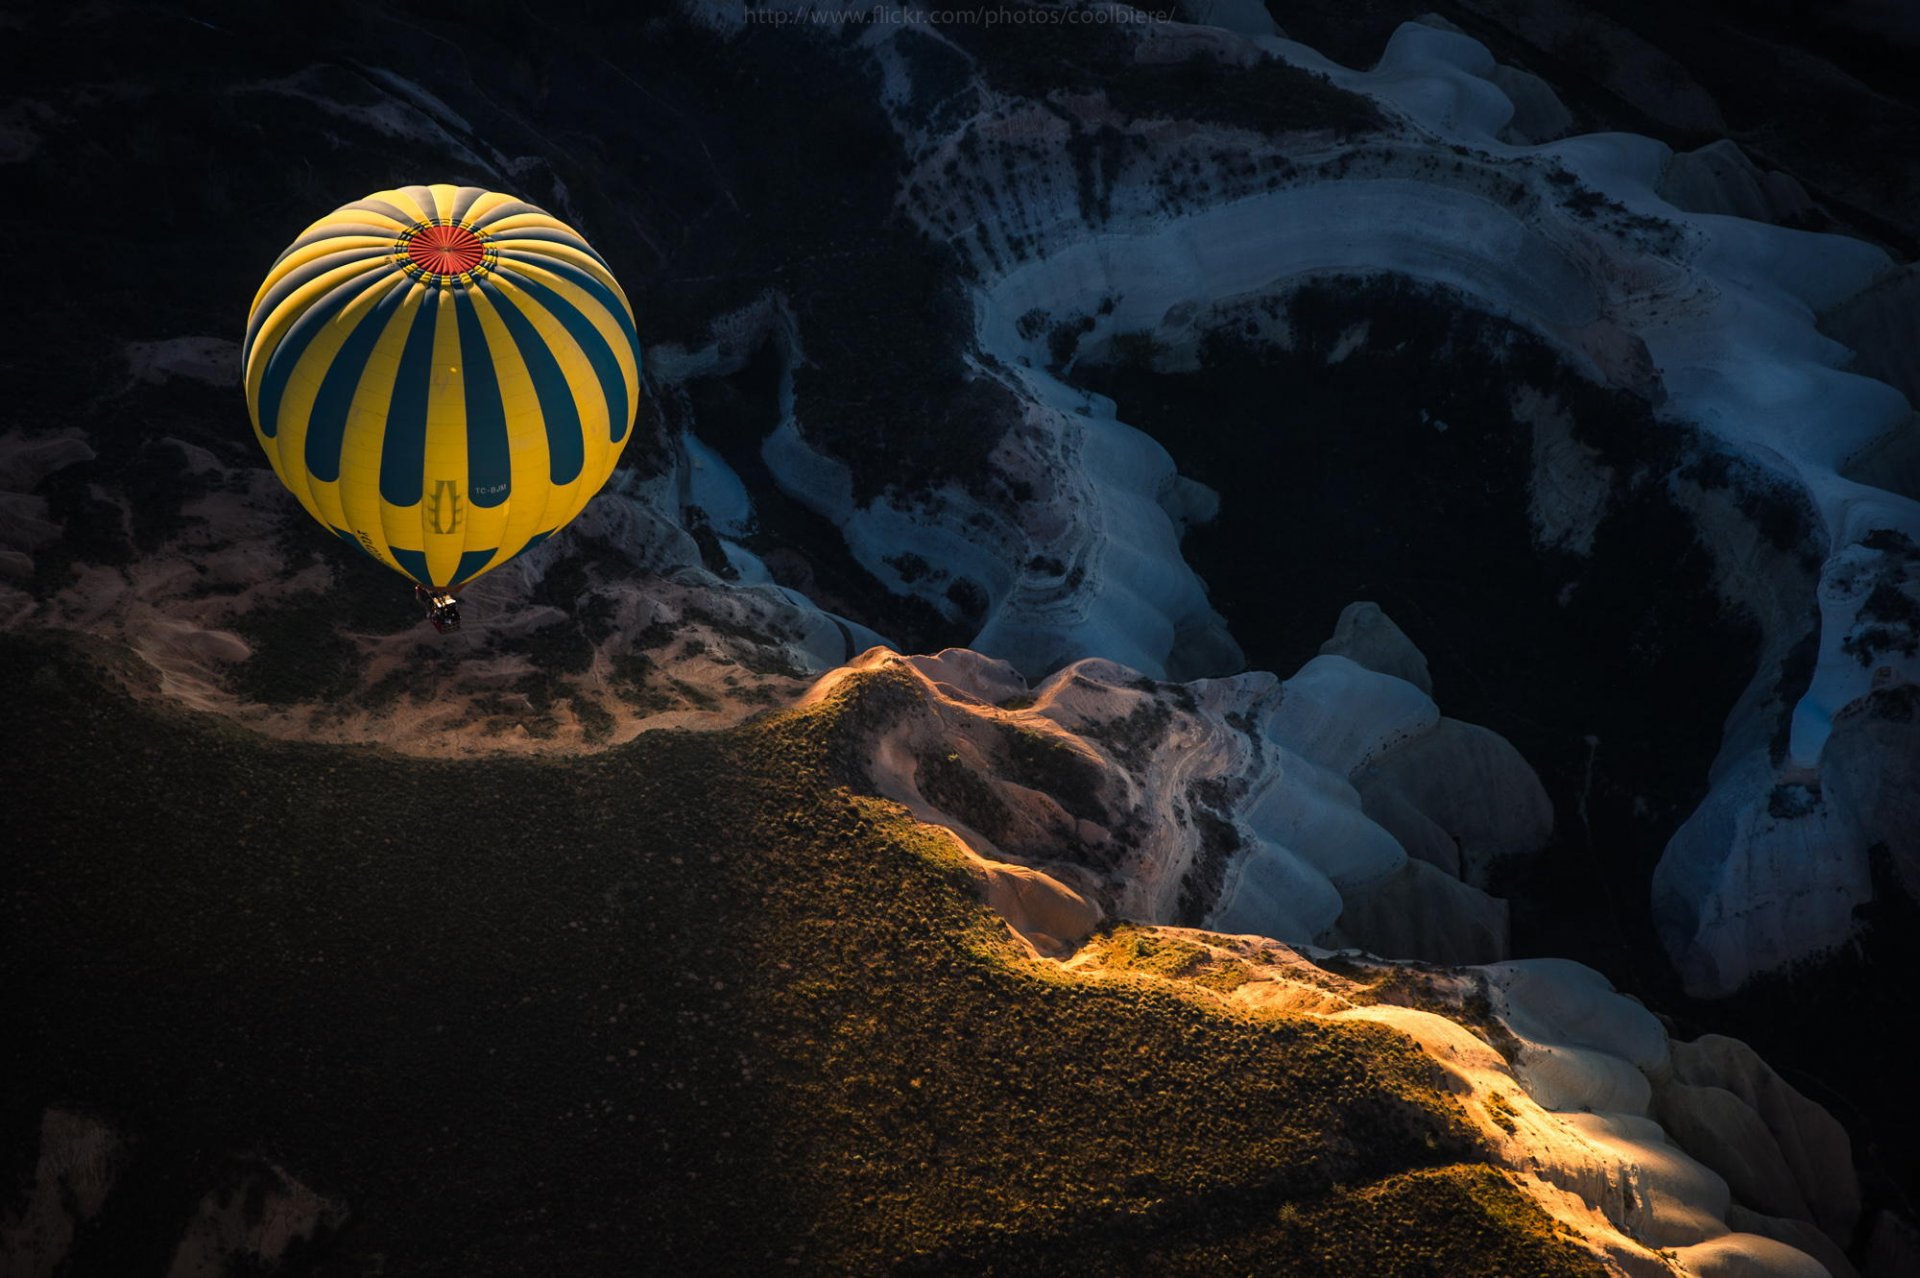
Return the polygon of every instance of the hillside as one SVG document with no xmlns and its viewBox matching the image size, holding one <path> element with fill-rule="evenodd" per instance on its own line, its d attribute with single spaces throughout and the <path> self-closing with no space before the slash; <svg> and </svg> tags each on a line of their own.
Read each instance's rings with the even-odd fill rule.
<svg viewBox="0 0 1920 1278">
<path fill-rule="evenodd" d="M 127 701 L 100 673 L 120 659 L 97 647 L 7 639 L 6 786 L 44 811 L 46 824 L 7 868 L 6 968 L 15 978 L 0 1035 L 28 1048 L 5 1112 L 19 1150 L 50 1105 L 97 1114 L 128 1142 L 111 1210 L 80 1229 L 75 1265 L 158 1273 L 200 1199 L 258 1150 L 344 1207 L 341 1223 L 312 1244 L 328 1272 L 500 1274 L 591 1270 L 643 1261 L 711 1273 L 794 1259 L 803 1271 L 1116 1271 L 1147 1255 L 1164 1274 L 1284 1265 L 1297 1272 L 1426 1273 L 1447 1257 L 1508 1272 L 1588 1274 L 1599 1270 L 1495 1169 L 1412 1042 L 1380 1026 L 1234 1012 L 1203 991 L 1152 980 L 1072 976 L 1027 956 L 985 908 L 949 844 L 890 804 L 860 794 L 832 747 L 887 698 L 854 694 L 724 733 L 658 733 L 589 759 L 442 763 L 256 739 L 204 717 Z"/>
</svg>

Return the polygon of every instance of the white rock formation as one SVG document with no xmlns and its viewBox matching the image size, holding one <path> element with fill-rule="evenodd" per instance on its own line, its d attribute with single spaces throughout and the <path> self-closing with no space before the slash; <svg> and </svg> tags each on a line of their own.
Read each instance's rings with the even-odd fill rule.
<svg viewBox="0 0 1920 1278">
<path fill-rule="evenodd" d="M 1881 380 L 1901 390 L 1912 402 L 1920 402 L 1920 265 L 1910 263 L 1903 269 L 1894 271 L 1870 287 L 1833 305 L 1821 317 L 1821 330 L 1854 351 L 1853 371 Z"/>
<path fill-rule="evenodd" d="M 1676 208 L 1696 213 L 1719 214 L 1762 222 L 1791 224 L 1812 213 L 1813 203 L 1802 186 L 1788 174 L 1761 170 L 1733 140 L 1721 139 L 1692 151 L 1673 154 L 1660 180 L 1657 193 Z"/>
<path fill-rule="evenodd" d="M 1321 654 L 1343 656 L 1368 669 L 1402 679 L 1430 695 L 1433 690 L 1425 656 L 1375 602 L 1355 602 L 1341 611 L 1333 637 L 1321 645 Z"/>
<path fill-rule="evenodd" d="M 1514 109 L 1513 114 L 1501 134 L 1502 140 L 1518 145 L 1532 145 L 1556 140 L 1570 133 L 1574 123 L 1572 115 L 1546 81 L 1528 71 L 1499 64 L 1487 76 L 1508 98 Z"/>
<path fill-rule="evenodd" d="M 1734 1039 L 1673 1043 L 1657 1019 L 1590 969 L 1565 961 L 1533 960 L 1454 969 L 1388 964 L 1354 954 L 1285 946 L 1264 938 L 1155 928 L 1157 944 L 1190 947 L 1191 958 L 1174 980 L 1203 975 L 1205 994 L 1258 1014 L 1280 1013 L 1380 1022 L 1410 1036 L 1432 1057 L 1490 1150 L 1544 1210 L 1567 1227 L 1614 1274 L 1750 1275 L 1759 1278 L 1853 1278 L 1842 1249 L 1859 1202 L 1844 1134 L 1826 1113 L 1780 1081 Z M 1077 972 L 1139 978 L 1122 945 L 1098 934 L 1065 964 Z"/>
<path fill-rule="evenodd" d="M 1300 943 L 1353 944 L 1379 953 L 1447 962 L 1486 961 L 1506 954 L 1506 907 L 1476 885 L 1497 859 L 1539 851 L 1552 831 L 1552 809 L 1529 767 L 1508 744 L 1490 732 L 1443 718 L 1420 687 L 1335 654 L 1316 657 L 1285 683 L 1263 673 L 1167 685 L 1105 660 L 1079 661 L 1030 689 L 1009 664 L 954 649 L 928 658 L 876 651 L 822 681 L 810 696 L 824 696 L 853 674 L 883 676 L 907 688 L 906 705 L 873 748 L 872 772 L 881 792 L 955 832 L 982 864 L 1009 863 L 1046 872 L 1066 892 L 1053 905 L 1078 923 L 1073 932 L 1015 925 L 1045 952 L 1071 945 L 1105 913 L 1150 922 L 1193 922 Z M 1022 900 L 1034 901 L 1045 886 L 1022 877 Z"/>
</svg>

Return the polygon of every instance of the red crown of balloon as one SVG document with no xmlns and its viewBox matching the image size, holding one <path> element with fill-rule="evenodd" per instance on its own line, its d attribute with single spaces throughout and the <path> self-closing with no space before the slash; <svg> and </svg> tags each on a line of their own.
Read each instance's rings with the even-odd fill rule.
<svg viewBox="0 0 1920 1278">
<path fill-rule="evenodd" d="M 396 258 L 410 276 L 443 284 L 459 281 L 468 283 L 491 268 L 495 257 L 484 233 L 468 226 L 438 220 L 416 224 L 402 232 L 398 240 Z"/>
</svg>

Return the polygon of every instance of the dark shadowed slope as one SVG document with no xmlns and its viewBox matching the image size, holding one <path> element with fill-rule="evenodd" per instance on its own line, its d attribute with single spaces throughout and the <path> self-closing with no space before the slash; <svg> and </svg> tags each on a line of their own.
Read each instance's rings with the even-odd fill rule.
<svg viewBox="0 0 1920 1278">
<path fill-rule="evenodd" d="M 286 1272 L 452 1274 L 743 1270 L 790 1257 L 805 1271 L 1117 1271 L 1150 1256 L 1154 1271 L 1429 1272 L 1435 1256 L 1457 1260 L 1446 1272 L 1585 1273 L 1590 1267 L 1478 1153 L 1417 1048 L 1381 1027 L 1237 1016 L 1159 983 L 1079 982 L 1018 953 L 941 837 L 852 788 L 848 749 L 896 700 L 885 678 L 856 679 L 826 704 L 727 734 L 653 734 L 605 755 L 556 763 L 430 764 L 369 752 L 268 743 L 208 719 L 134 705 L 101 674 L 121 657 L 57 640 L 5 640 L 5 785 L 32 831 L 6 865 L 6 1121 L 20 1150 L 49 1103 L 102 1115 L 132 1141 L 131 1163 L 74 1256 L 88 1272 L 157 1272 L 195 1199 L 234 1152 L 263 1153 L 352 1212 Z"/>
</svg>

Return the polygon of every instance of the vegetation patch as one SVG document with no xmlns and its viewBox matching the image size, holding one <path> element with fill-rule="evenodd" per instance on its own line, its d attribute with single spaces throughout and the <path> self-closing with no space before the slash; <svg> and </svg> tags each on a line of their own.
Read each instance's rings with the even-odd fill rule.
<svg viewBox="0 0 1920 1278">
<path fill-rule="evenodd" d="M 1223 955 L 1193 941 L 1154 929 L 1119 923 L 1098 939 L 1101 960 L 1108 969 L 1183 981 L 1225 994 L 1245 984 L 1253 976 L 1249 964 Z"/>
<path fill-rule="evenodd" d="M 1842 647 L 1863 666 L 1871 665 L 1876 656 L 1885 653 L 1898 653 L 1910 656 L 1920 649 L 1920 600 L 1898 580 L 1889 575 L 1875 584 L 1859 610 L 1859 623 L 1843 642 Z"/>
<path fill-rule="evenodd" d="M 1493 1122 L 1510 1135 L 1517 1133 L 1516 1109 L 1504 1093 L 1494 1090 L 1484 1098 L 1483 1105 Z"/>
<path fill-rule="evenodd" d="M 1098 765 L 1055 735 L 1018 725 L 1003 726 L 1002 738 L 1007 760 L 1006 779 L 1049 795 L 1074 817 L 1103 824 L 1107 816 L 1099 797 L 1101 774 Z"/>
<path fill-rule="evenodd" d="M 1139 771 L 1165 738 L 1174 716 L 1171 708 L 1150 694 L 1124 716 L 1085 725 L 1081 733 L 1105 746 L 1111 755 L 1129 771 Z"/>
<path fill-rule="evenodd" d="M 569 704 L 588 744 L 600 744 L 609 740 L 616 725 L 614 717 L 596 700 L 589 696 L 576 693 L 569 698 Z"/>
<path fill-rule="evenodd" d="M 1077 350 L 1080 339 L 1095 328 L 1094 316 L 1084 314 L 1073 320 L 1063 320 L 1053 326 L 1048 335 L 1049 368 L 1057 372 L 1071 362 Z"/>
<path fill-rule="evenodd" d="M 987 780 L 965 764 L 957 753 L 933 753 L 919 756 L 917 770 L 917 785 L 922 795 L 942 811 L 998 843 L 1003 838 L 1010 820 L 1009 810 Z"/>
<path fill-rule="evenodd" d="M 1211 778 L 1195 783 L 1188 792 L 1187 813 L 1200 843 L 1198 850 L 1181 883 L 1177 918 L 1187 926 L 1200 926 L 1216 906 L 1228 867 L 1245 845 L 1232 813 L 1245 791 L 1245 782 L 1223 778 Z"/>
<path fill-rule="evenodd" d="M 1608 1268 L 1592 1255 L 1570 1255 L 1569 1232 L 1518 1195 L 1509 1176 L 1490 1168 L 1449 1167 L 1397 1175 L 1325 1201 L 1281 1213 L 1283 1236 L 1304 1262 L 1294 1273 L 1326 1276 L 1363 1274 L 1397 1278 L 1444 1274 L 1518 1275 L 1551 1272 L 1603 1275 Z M 1459 1224 L 1436 1237 L 1431 1230 L 1457 1213 Z"/>
<path fill-rule="evenodd" d="M 584 673 L 591 667 L 594 655 L 594 646 L 574 619 L 570 618 L 550 623 L 526 634 L 501 640 L 498 646 L 504 651 L 523 654 L 538 672 L 560 675 L 576 675 Z"/>
<path fill-rule="evenodd" d="M 293 596 L 249 610 L 234 620 L 233 628 L 252 648 L 251 656 L 234 666 L 230 680 L 234 691 L 244 699 L 271 705 L 336 702 L 350 695 L 357 685 L 362 664 L 359 648 L 337 629 L 338 615 L 330 594 L 313 593 Z"/>
</svg>

